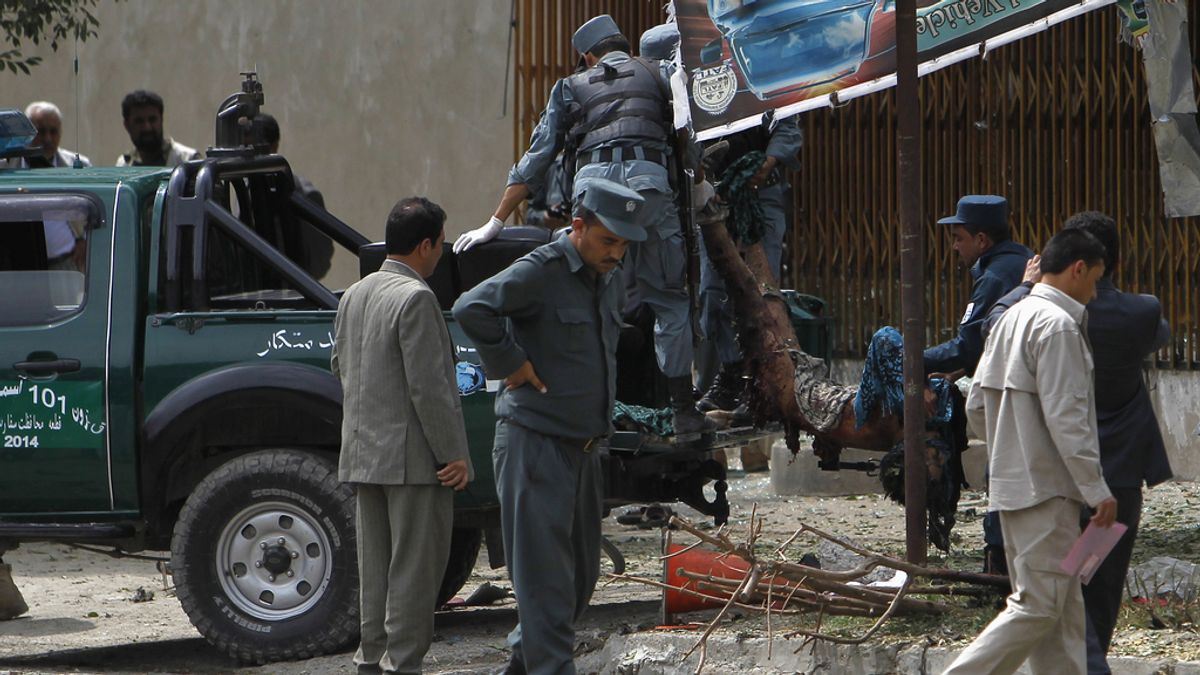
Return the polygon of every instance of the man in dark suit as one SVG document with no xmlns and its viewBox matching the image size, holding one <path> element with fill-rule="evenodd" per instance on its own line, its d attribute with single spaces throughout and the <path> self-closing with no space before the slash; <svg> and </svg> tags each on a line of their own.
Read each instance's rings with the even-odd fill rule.
<svg viewBox="0 0 1200 675">
<path fill-rule="evenodd" d="M 1173 477 L 1158 423 L 1145 383 L 1142 369 L 1144 360 L 1169 342 L 1171 332 L 1155 295 L 1123 293 L 1114 286 L 1111 276 L 1120 259 L 1120 240 L 1114 221 L 1106 214 L 1092 211 L 1077 213 L 1065 222 L 1064 229 L 1081 228 L 1096 237 L 1106 248 L 1106 270 L 1097 285 L 1097 297 L 1087 305 L 1087 332 L 1095 363 L 1094 380 L 1101 460 L 1105 480 L 1118 503 L 1117 520 L 1128 526 L 1128 530 L 1083 590 L 1087 619 L 1088 675 L 1111 673 L 1105 661 L 1125 586 L 1125 581 L 1140 518 L 1143 482 L 1150 488 Z M 985 335 L 1005 309 L 1027 295 L 1035 280 L 1029 279 L 996 303 L 985 321 Z"/>
</svg>

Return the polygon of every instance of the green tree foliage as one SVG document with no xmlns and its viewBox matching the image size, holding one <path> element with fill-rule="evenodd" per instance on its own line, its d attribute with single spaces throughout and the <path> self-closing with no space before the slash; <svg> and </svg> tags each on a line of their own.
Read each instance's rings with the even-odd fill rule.
<svg viewBox="0 0 1200 675">
<path fill-rule="evenodd" d="M 39 45 L 46 41 L 55 52 L 62 45 L 73 39 L 84 41 L 97 35 L 98 21 L 91 11 L 100 0 L 0 0 L 0 31 L 3 35 L 3 41 L 9 48 L 0 42 L 0 71 L 7 69 L 14 73 L 21 72 L 29 75 L 31 67 L 39 64 L 42 59 L 37 56 L 26 56 L 21 49 L 25 42 Z"/>
</svg>

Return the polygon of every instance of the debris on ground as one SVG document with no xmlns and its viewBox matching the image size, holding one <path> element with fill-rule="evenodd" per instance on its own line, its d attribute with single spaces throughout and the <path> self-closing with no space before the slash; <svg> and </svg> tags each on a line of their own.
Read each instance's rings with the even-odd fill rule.
<svg viewBox="0 0 1200 675">
<path fill-rule="evenodd" d="M 509 589 L 485 582 L 467 597 L 463 603 L 466 606 L 487 606 L 492 605 L 504 599 L 514 597 L 513 592 Z"/>
<path fill-rule="evenodd" d="M 1129 570 L 1126 584 L 1129 595 L 1134 598 L 1155 599 L 1169 596 L 1187 603 L 1200 597 L 1200 565 L 1167 556 L 1157 556 L 1137 565 Z"/>
<path fill-rule="evenodd" d="M 811 627 L 788 626 L 777 634 L 786 639 L 796 637 L 847 645 L 867 642 L 892 615 L 943 615 L 953 610 L 952 598 L 992 595 L 1008 587 L 1008 577 L 926 567 L 876 553 L 802 522 L 791 536 L 779 546 L 762 543 L 763 521 L 754 505 L 743 538 L 735 542 L 732 528 L 724 526 L 712 533 L 704 532 L 679 516 L 671 517 L 670 527 L 690 534 L 696 541 L 688 546 L 669 544 L 662 558 L 666 567 L 665 581 L 622 575 L 610 576 L 661 588 L 666 592 L 665 612 L 688 611 L 707 606 L 720 609 L 683 660 L 699 649 L 698 674 L 706 662 L 708 639 L 733 609 L 766 614 L 768 642 L 773 638 L 772 616 L 812 614 L 816 617 Z M 861 561 L 850 570 L 823 569 L 800 561 L 813 562 L 812 556 L 794 562 L 788 551 L 807 534 L 857 555 Z M 858 637 L 845 637 L 823 632 L 823 620 L 830 615 L 875 618 L 875 624 Z M 888 570 L 888 583 L 871 583 L 866 576 L 880 569 Z"/>
</svg>

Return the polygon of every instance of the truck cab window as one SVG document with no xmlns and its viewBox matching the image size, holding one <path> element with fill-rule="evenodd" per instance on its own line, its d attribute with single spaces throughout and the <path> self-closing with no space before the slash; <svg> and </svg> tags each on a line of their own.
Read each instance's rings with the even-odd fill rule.
<svg viewBox="0 0 1200 675">
<path fill-rule="evenodd" d="M 88 261 L 88 212 L 62 204 L 50 204 L 44 208 L 28 208 L 27 204 L 11 209 L 5 207 L 20 201 L 19 197 L 0 197 L 0 287 L 7 289 L 0 296 L 0 326 L 27 326 L 51 323 L 78 312 L 84 304 Z M 38 197 L 43 204 L 50 200 Z"/>
</svg>

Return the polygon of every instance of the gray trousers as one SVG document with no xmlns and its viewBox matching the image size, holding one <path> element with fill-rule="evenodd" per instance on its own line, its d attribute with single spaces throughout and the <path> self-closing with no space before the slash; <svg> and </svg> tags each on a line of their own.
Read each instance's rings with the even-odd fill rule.
<svg viewBox="0 0 1200 675">
<path fill-rule="evenodd" d="M 1086 668 L 1085 615 L 1079 578 L 1064 574 L 1059 566 L 1080 534 L 1079 515 L 1082 503 L 1062 497 L 1055 497 L 1025 509 L 999 512 L 1005 538 L 1005 552 L 1013 589 L 1005 608 L 942 674 L 971 675 L 1014 673 L 1026 661 L 1031 675 L 1084 675 Z"/>
<path fill-rule="evenodd" d="M 685 245 L 680 226 L 677 209 L 669 194 L 653 191 L 639 191 L 645 202 L 644 211 L 653 214 L 657 225 L 647 226 L 647 240 L 640 242 L 631 242 L 626 254 L 625 265 L 633 267 L 639 299 L 651 308 L 655 315 L 654 338 L 658 366 L 666 377 L 691 376 L 693 348 L 690 318 L 690 305 L 685 276 L 687 262 Z"/>
<path fill-rule="evenodd" d="M 356 484 L 358 561 L 360 576 L 361 644 L 353 659 L 360 673 L 420 673 L 422 661 L 432 641 L 436 598 L 448 561 L 453 518 L 453 491 L 440 485 L 394 485 Z"/>
<path fill-rule="evenodd" d="M 715 269 L 709 258 L 705 247 L 700 245 L 700 324 L 707 349 L 714 349 L 720 366 L 737 362 L 742 357 L 735 338 L 734 315 L 723 280 Z M 780 274 L 783 241 L 787 227 L 784 206 L 785 186 L 781 183 L 759 190 L 759 200 L 770 225 L 761 242 L 770 267 L 777 278 Z M 701 390 L 707 389 L 716 371 L 704 373 L 699 377 Z"/>
<path fill-rule="evenodd" d="M 603 485 L 598 450 L 585 453 L 558 440 L 502 419 L 497 422 L 493 459 L 501 511 L 503 540 L 508 570 L 518 602 L 519 623 L 507 638 L 515 660 L 522 662 L 530 675 L 575 674 L 573 659 L 576 622 L 586 608 L 599 575 Z"/>
</svg>

